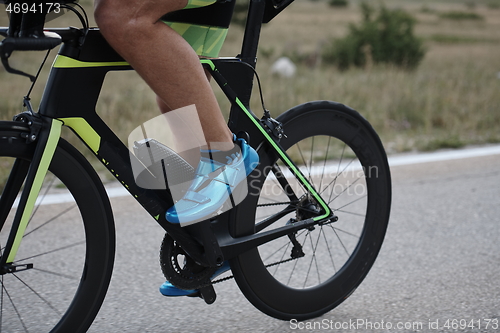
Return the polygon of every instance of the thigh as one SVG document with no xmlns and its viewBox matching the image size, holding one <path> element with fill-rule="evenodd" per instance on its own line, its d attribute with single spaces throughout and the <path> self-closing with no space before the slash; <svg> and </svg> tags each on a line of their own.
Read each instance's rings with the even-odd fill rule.
<svg viewBox="0 0 500 333">
<path fill-rule="evenodd" d="M 107 13 L 121 18 L 124 20 L 136 19 L 140 18 L 143 19 L 147 18 L 154 22 L 158 21 L 165 14 L 185 8 L 191 0 L 129 0 L 125 1 L 121 0 L 95 0 L 94 3 L 95 13 Z"/>
<path fill-rule="evenodd" d="M 203 57 L 214 58 L 218 57 L 228 31 L 235 5 L 235 0 L 220 2 L 213 0 L 189 0 L 187 7 L 183 10 L 173 12 L 163 16 L 161 20 L 182 36 L 191 46 L 199 56 Z"/>
</svg>

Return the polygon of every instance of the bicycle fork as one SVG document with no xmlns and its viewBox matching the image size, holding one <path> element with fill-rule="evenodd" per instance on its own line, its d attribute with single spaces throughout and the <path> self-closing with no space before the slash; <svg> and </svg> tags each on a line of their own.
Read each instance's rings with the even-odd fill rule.
<svg viewBox="0 0 500 333">
<path fill-rule="evenodd" d="M 31 132 L 27 137 L 28 142 L 36 141 L 36 146 L 31 164 L 18 158 L 14 164 L 10 175 L 0 199 L 0 229 L 5 226 L 5 221 L 24 181 L 24 186 L 14 218 L 9 236 L 1 255 L 0 262 L 0 275 L 28 269 L 32 268 L 32 264 L 15 265 L 14 262 L 18 250 L 31 216 L 44 179 L 46 175 L 60 138 L 61 128 L 63 123 L 59 120 L 46 118 L 36 118 L 41 127 L 37 133 Z M 35 118 L 35 116 L 28 113 L 28 118 Z M 32 126 L 34 122 L 30 120 Z"/>
</svg>

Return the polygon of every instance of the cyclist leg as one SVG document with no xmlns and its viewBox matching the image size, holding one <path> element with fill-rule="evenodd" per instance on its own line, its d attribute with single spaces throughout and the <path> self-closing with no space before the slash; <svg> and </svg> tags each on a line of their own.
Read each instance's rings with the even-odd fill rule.
<svg viewBox="0 0 500 333">
<path fill-rule="evenodd" d="M 172 148 L 186 161 L 191 165 L 196 168 L 197 165 L 200 159 L 200 155 L 198 147 L 204 146 L 205 139 L 203 134 L 193 129 L 199 127 L 190 125 L 198 122 L 197 115 L 192 109 L 190 112 L 174 112 L 170 113 L 171 109 L 161 98 L 161 97 L 157 95 L 156 100 L 158 107 L 162 114 L 165 114 L 165 118 L 173 135 L 174 142 Z M 206 74 L 209 79 L 210 75 L 208 72 Z M 187 133 L 191 133 L 191 135 L 187 135 Z"/>
<path fill-rule="evenodd" d="M 208 150 L 203 151 L 193 182 L 185 196 L 167 211 L 167 220 L 173 223 L 194 223 L 220 212 L 223 205 L 229 198 L 234 202 L 233 190 L 255 167 L 258 162 L 258 155 L 244 140 L 235 138 L 227 126 L 205 73 L 193 48 L 182 36 L 160 20 L 164 14 L 185 8 L 188 4 L 188 0 L 130 0 L 126 2 L 119 0 L 96 0 L 95 17 L 103 35 L 111 45 L 144 79 L 166 106 L 164 111 L 175 110 L 188 105 L 195 104 Z"/>
<path fill-rule="evenodd" d="M 176 32 L 160 20 L 163 15 L 170 12 L 182 9 L 188 4 L 187 0 L 131 0 L 127 1 L 117 0 L 95 0 L 95 17 L 103 35 L 112 46 L 124 59 L 128 61 L 171 111 L 192 104 L 196 106 L 205 138 L 211 149 L 228 150 L 233 147 L 233 137 L 226 124 L 210 85 L 196 53 L 188 43 Z"/>
</svg>

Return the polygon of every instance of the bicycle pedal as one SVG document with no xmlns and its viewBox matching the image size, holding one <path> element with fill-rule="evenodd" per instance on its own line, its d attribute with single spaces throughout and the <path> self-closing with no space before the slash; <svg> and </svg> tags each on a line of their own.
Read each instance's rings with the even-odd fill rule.
<svg viewBox="0 0 500 333">
<path fill-rule="evenodd" d="M 199 290 L 194 293 L 186 295 L 188 297 L 198 297 L 202 298 L 200 291 Z"/>
<path fill-rule="evenodd" d="M 236 136 L 237 138 L 241 138 L 245 140 L 249 145 L 250 142 L 250 137 L 248 133 L 243 131 L 240 131 Z"/>
<path fill-rule="evenodd" d="M 199 293 L 201 298 L 207 303 L 205 304 L 211 304 L 215 302 L 216 298 L 216 294 L 214 289 L 212 285 L 208 285 L 210 286 L 203 287 L 199 289 Z"/>
</svg>

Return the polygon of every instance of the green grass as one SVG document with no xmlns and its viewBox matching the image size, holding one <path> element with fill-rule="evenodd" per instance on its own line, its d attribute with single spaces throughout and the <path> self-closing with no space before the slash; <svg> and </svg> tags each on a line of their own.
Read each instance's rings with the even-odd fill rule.
<svg viewBox="0 0 500 333">
<path fill-rule="evenodd" d="M 454 44 L 469 43 L 500 43 L 500 40 L 495 38 L 487 38 L 473 37 L 457 35 L 447 34 L 433 34 L 427 39 L 430 41 L 440 43 Z"/>
<path fill-rule="evenodd" d="M 335 8 L 343 7 L 347 7 L 349 5 L 349 1 L 347 0 L 329 0 L 329 5 L 332 7 L 337 7 Z"/>
<path fill-rule="evenodd" d="M 446 137 L 433 139 L 427 142 L 421 146 L 421 150 L 426 151 L 433 151 L 439 149 L 453 149 L 460 148 L 464 147 L 467 144 L 456 135 L 452 136 Z"/>
</svg>

